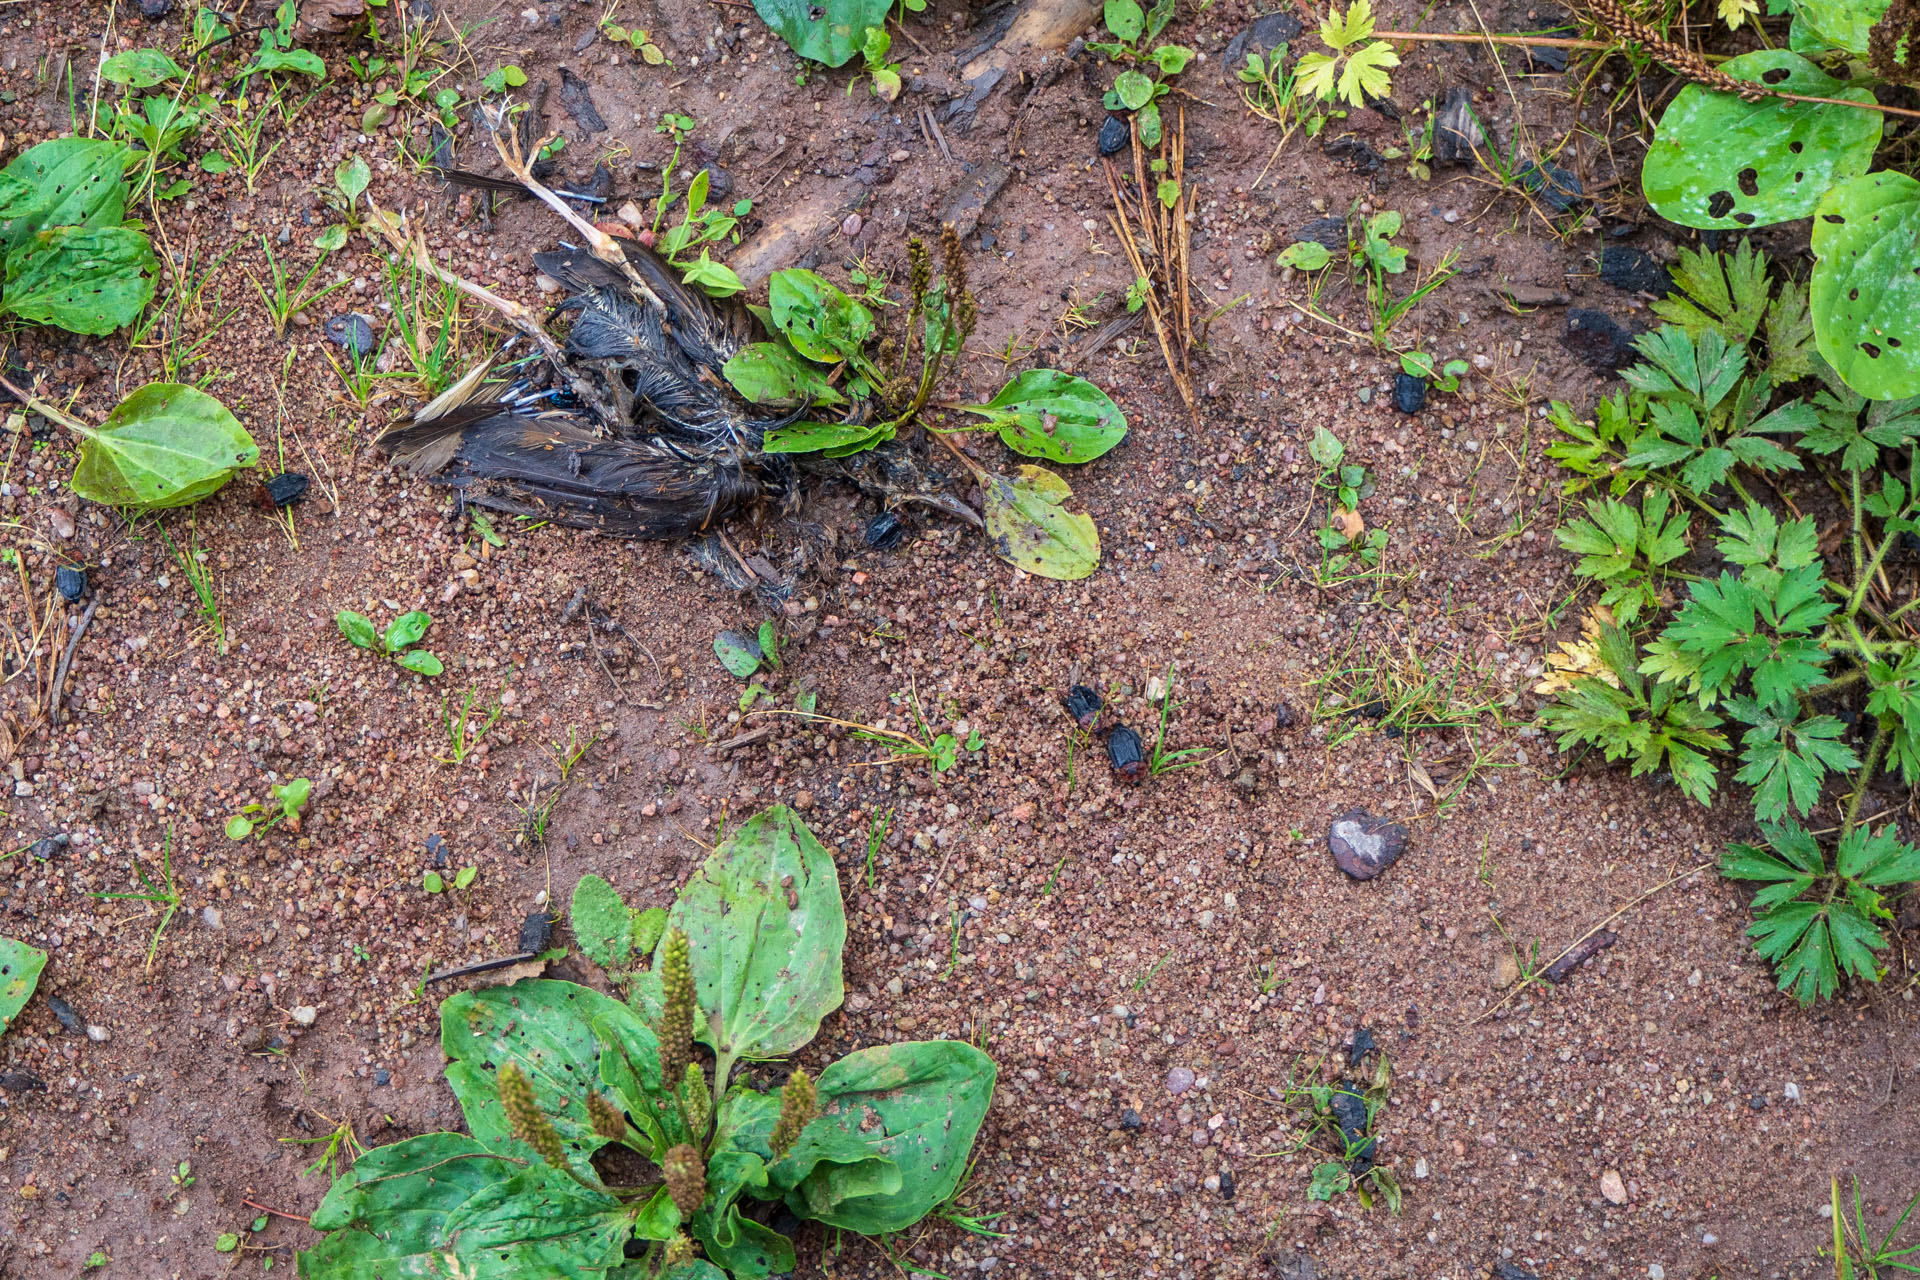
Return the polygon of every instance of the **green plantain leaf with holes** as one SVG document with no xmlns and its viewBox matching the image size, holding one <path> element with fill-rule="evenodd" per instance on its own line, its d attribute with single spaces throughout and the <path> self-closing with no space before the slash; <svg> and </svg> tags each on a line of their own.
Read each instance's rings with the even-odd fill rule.
<svg viewBox="0 0 1920 1280">
<path fill-rule="evenodd" d="M 1920 182 L 1900 173 L 1881 172 L 1855 178 L 1833 188 L 1820 203 L 1813 220 L 1812 245 L 1816 260 L 1811 279 L 1810 300 L 1818 351 L 1853 390 L 1873 401 L 1920 395 Z"/>
<path fill-rule="evenodd" d="M 1873 111 L 1766 97 L 1752 104 L 1732 95 L 1689 84 L 1662 116 L 1642 170 L 1643 191 L 1657 213 L 1683 225 L 1706 229 L 1741 229 L 1807 217 L 1834 183 L 1867 171 L 1881 136 L 1881 116 Z M 1831 77 L 1806 59 L 1781 49 L 1745 53 L 1720 68 L 1733 77 L 1796 94 L 1872 103 L 1874 94 Z"/>
</svg>

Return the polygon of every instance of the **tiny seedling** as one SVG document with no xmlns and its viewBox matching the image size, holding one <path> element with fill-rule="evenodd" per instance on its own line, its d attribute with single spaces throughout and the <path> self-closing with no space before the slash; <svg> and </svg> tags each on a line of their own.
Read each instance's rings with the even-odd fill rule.
<svg viewBox="0 0 1920 1280">
<path fill-rule="evenodd" d="M 344 222 L 330 225 L 315 239 L 315 245 L 325 253 L 345 248 L 349 232 L 361 224 L 359 200 L 371 183 L 371 171 L 366 161 L 356 154 L 335 168 L 333 189 L 325 194 L 326 203 L 343 216 Z"/>
<path fill-rule="evenodd" d="M 1458 392 L 1461 377 L 1469 371 L 1470 365 L 1466 360 L 1455 358 L 1437 366 L 1433 355 L 1420 351 L 1403 352 L 1400 358 L 1402 370 L 1410 375 L 1427 379 L 1435 389 L 1445 393 Z"/>
<path fill-rule="evenodd" d="M 309 1137 L 295 1137 L 279 1138 L 280 1142 L 291 1145 L 316 1145 L 320 1148 L 318 1156 L 310 1165 L 299 1171 L 299 1177 L 308 1177 L 324 1171 L 330 1179 L 342 1173 L 366 1150 L 357 1140 L 351 1119 L 345 1118 L 335 1121 L 330 1117 L 316 1111 L 315 1115 L 334 1124 L 334 1128 L 325 1134 Z"/>
<path fill-rule="evenodd" d="M 174 1186 L 183 1190 L 190 1188 L 194 1185 L 196 1178 L 192 1173 L 190 1161 L 182 1159 L 178 1164 L 175 1170 L 169 1177 Z"/>
<path fill-rule="evenodd" d="M 468 865 L 456 870 L 450 886 L 457 891 L 464 891 L 472 885 L 477 877 L 478 869 L 476 865 Z M 430 870 L 423 875 L 422 889 L 429 894 L 440 894 L 447 890 L 449 884 L 439 872 Z"/>
<path fill-rule="evenodd" d="M 284 822 L 295 832 L 299 832 L 301 815 L 311 796 L 311 784 L 308 778 L 296 777 L 284 784 L 273 785 L 270 789 L 274 800 L 272 804 L 250 803 L 226 822 L 225 832 L 229 839 L 243 841 L 257 834 L 261 835 Z"/>
<path fill-rule="evenodd" d="M 181 573 L 193 591 L 198 604 L 199 615 L 206 623 L 222 654 L 229 650 L 228 635 L 218 596 L 218 588 L 213 569 L 206 564 L 206 551 L 198 545 L 197 537 L 190 536 L 188 549 L 183 551 L 161 527 L 161 533 Z"/>
<path fill-rule="evenodd" d="M 579 739 L 577 730 L 569 726 L 565 742 L 557 741 L 550 744 L 549 752 L 560 772 L 560 781 L 563 786 L 568 781 L 573 770 L 599 740 L 600 735 L 596 734 L 584 740 Z"/>
<path fill-rule="evenodd" d="M 320 255 L 297 284 L 290 284 L 288 272 L 275 254 L 270 240 L 263 234 L 261 242 L 268 269 L 271 290 L 256 276 L 249 274 L 277 337 L 284 337 L 293 316 L 306 310 L 325 297 L 349 283 L 350 277 L 343 275 L 332 284 L 316 287 L 315 282 L 325 264 L 328 254 L 325 246 L 321 246 Z"/>
<path fill-rule="evenodd" d="M 527 82 L 527 75 L 520 66 L 509 64 L 500 64 L 492 71 L 483 76 L 481 82 L 483 91 L 492 94 L 503 94 L 509 89 L 524 86 Z"/>
<path fill-rule="evenodd" d="M 171 843 L 172 829 L 170 825 L 163 846 L 163 868 L 159 884 L 150 878 L 136 858 L 133 867 L 142 892 L 94 892 L 89 895 L 100 900 L 125 900 L 149 903 L 149 913 L 159 912 L 160 918 L 151 937 L 145 962 L 147 970 L 151 970 L 164 934 L 183 903 L 183 898 L 171 868 Z M 184 1174 L 186 1166 L 183 1161 L 181 1168 Z"/>
<path fill-rule="evenodd" d="M 336 623 L 342 635 L 357 647 L 371 651 L 379 644 L 381 651 L 406 670 L 425 676 L 438 676 L 445 670 L 441 660 L 427 650 L 414 648 L 431 624 L 431 616 L 424 611 L 415 610 L 402 614 L 391 623 L 384 634 L 378 633 L 372 621 L 359 613 L 342 610 L 336 616 Z"/>
<path fill-rule="evenodd" d="M 892 38 L 882 25 L 865 29 L 861 50 L 865 70 L 871 78 L 871 93 L 886 102 L 892 102 L 898 98 L 903 86 L 899 70 L 901 63 L 886 61 Z M 849 80 L 847 95 L 851 96 L 856 82 Z"/>
<path fill-rule="evenodd" d="M 1848 1222 L 1837 1177 L 1830 1180 L 1830 1199 L 1833 1228 L 1832 1254 L 1836 1280 L 1890 1280 L 1894 1272 L 1920 1274 L 1920 1243 L 1896 1248 L 1896 1237 L 1920 1203 L 1920 1194 L 1916 1195 L 1876 1243 L 1868 1230 L 1858 1176 L 1853 1179 L 1853 1220 Z"/>
<path fill-rule="evenodd" d="M 770 619 L 761 623 L 756 637 L 749 637 L 740 632 L 729 630 L 722 631 L 715 638 L 713 646 L 716 657 L 729 672 L 742 679 L 749 678 L 763 669 L 776 670 L 780 669 L 778 632 L 774 622 Z"/>
<path fill-rule="evenodd" d="M 866 877 L 869 890 L 875 886 L 877 856 L 887 837 L 893 816 L 893 810 L 889 809 L 883 814 L 874 814 L 870 820 L 867 838 L 866 869 Z"/>
<path fill-rule="evenodd" d="M 1169 665 L 1166 678 L 1166 689 L 1161 699 L 1155 743 L 1148 760 L 1150 776 L 1157 776 L 1201 764 L 1212 757 L 1206 747 L 1192 747 L 1169 752 L 1165 748 L 1166 734 L 1172 707 L 1173 667 Z"/>
<path fill-rule="evenodd" d="M 450 700 L 443 700 L 443 714 L 451 753 L 435 758 L 442 763 L 458 766 L 464 761 L 503 714 L 504 709 L 500 700 L 496 699 L 486 708 L 484 721 L 476 725 L 471 713 L 476 697 L 475 691 L 471 688 L 464 693 L 462 709 L 457 716 L 451 710 Z"/>
<path fill-rule="evenodd" d="M 628 45 L 647 65 L 656 66 L 671 63 L 646 30 L 637 28 L 630 29 L 614 21 L 613 16 L 618 4 L 616 0 L 603 11 L 597 26 L 602 35 L 614 43 Z M 524 83 L 525 78 L 523 74 L 519 83 Z"/>
</svg>

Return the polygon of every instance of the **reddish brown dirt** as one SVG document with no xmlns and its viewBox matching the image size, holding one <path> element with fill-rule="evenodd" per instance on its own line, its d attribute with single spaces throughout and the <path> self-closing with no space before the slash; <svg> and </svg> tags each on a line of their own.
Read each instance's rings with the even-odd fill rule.
<svg viewBox="0 0 1920 1280">
<path fill-rule="evenodd" d="M 316 479 L 290 530 L 249 504 L 250 479 L 164 525 L 207 549 L 232 647 L 222 652 L 158 535 L 68 496 L 69 441 L 8 437 L 5 541 L 24 558 L 6 616 L 23 641 L 48 614 L 54 561 L 87 563 L 102 604 L 77 653 L 62 726 L 37 725 L 15 752 L 4 847 L 68 831 L 65 854 L 0 863 L 0 930 L 53 953 L 42 983 L 103 1035 L 67 1034 L 39 996 L 0 1043 L 0 1063 L 47 1086 L 0 1096 L 0 1274 L 71 1277 L 99 1250 L 109 1276 L 213 1276 L 260 1266 L 212 1247 L 266 1207 L 279 1212 L 246 1243 L 287 1263 L 324 1188 L 314 1141 L 344 1122 L 368 1145 L 460 1123 L 440 1069 L 429 967 L 503 953 L 538 897 L 598 871 L 638 903 L 665 902 L 723 823 L 782 800 L 840 852 L 850 919 L 847 1003 L 806 1059 L 893 1037 L 973 1036 L 1003 1068 L 966 1202 L 1005 1235 L 991 1240 L 938 1223 L 912 1239 L 919 1263 L 953 1276 L 1483 1276 L 1500 1259 L 1547 1277 L 1815 1276 L 1829 1175 L 1860 1175 L 1874 1215 L 1919 1188 L 1911 929 L 1898 938 L 1886 982 L 1805 1013 L 1779 996 L 1746 942 L 1744 895 L 1705 871 L 1621 914 L 1618 943 L 1563 984 L 1501 1004 L 1510 937 L 1549 956 L 1647 891 L 1716 857 L 1742 807 L 1695 808 L 1661 784 L 1557 756 L 1526 724 L 1542 649 L 1568 630 L 1569 563 L 1550 537 L 1560 506 L 1539 410 L 1548 394 L 1586 403 L 1602 384 L 1561 350 L 1562 309 L 1502 303 L 1502 285 L 1565 293 L 1624 318 L 1636 304 L 1592 278 L 1593 231 L 1556 239 L 1522 200 L 1448 169 L 1421 183 L 1392 161 L 1370 177 L 1297 137 L 1268 168 L 1278 132 L 1242 111 L 1218 55 L 1253 14 L 1223 0 L 1168 33 L 1208 55 L 1184 75 L 1196 285 L 1222 307 L 1196 360 L 1199 425 L 1185 417 L 1145 327 L 1083 363 L 1132 418 L 1127 443 L 1071 477 L 1105 542 L 1101 571 L 1074 585 L 1016 575 L 956 525 L 928 520 L 892 555 L 860 545 L 866 506 L 827 490 L 809 510 L 841 535 L 841 568 L 802 590 L 776 697 L 810 686 L 831 714 L 874 723 L 910 688 L 942 725 L 963 719 L 987 744 L 942 779 L 799 726 L 725 753 L 741 686 L 713 663 L 711 636 L 765 615 L 692 567 L 683 549 L 508 527 L 504 550 L 484 549 L 437 490 L 390 472 L 365 442 L 409 397 L 389 382 L 364 409 L 347 399 L 316 321 L 380 303 L 383 258 L 361 237 L 323 269 L 351 281 L 281 340 L 246 276 L 265 273 L 261 235 L 304 273 L 327 174 L 354 152 L 374 165 L 373 199 L 407 211 L 450 267 L 536 300 L 530 256 L 557 228 L 530 204 L 485 223 L 399 159 L 415 119 L 358 134 L 368 92 L 344 72 L 348 44 L 320 45 L 335 76 L 290 126 L 253 192 L 232 172 L 157 210 L 170 249 L 226 258 L 188 332 L 237 307 L 196 369 L 285 465 Z M 951 2 L 907 22 L 907 94 L 888 108 L 839 71 L 795 83 L 793 60 L 741 5 L 665 0 L 624 20 L 649 25 L 674 67 L 615 66 L 590 33 L 597 5 L 452 3 L 472 55 L 449 78 L 468 90 L 498 60 L 585 77 L 612 131 L 590 140 L 551 103 L 572 178 L 611 152 L 620 197 L 652 195 L 664 109 L 693 115 L 698 146 L 769 219 L 806 209 L 801 242 L 832 273 L 857 253 L 891 264 L 987 166 L 1012 166 L 970 243 L 983 318 L 952 399 L 984 397 L 1025 360 L 1057 357 L 1067 299 L 1114 317 L 1128 282 L 1093 144 L 1108 67 L 1093 55 L 1038 91 L 1009 80 L 939 154 L 914 117 L 958 88 L 954 56 L 981 38 Z M 1402 211 L 1421 267 L 1457 247 L 1463 272 L 1408 318 L 1395 341 L 1481 360 L 1465 391 L 1406 418 L 1390 408 L 1391 358 L 1301 316 L 1271 257 L 1304 222 L 1360 201 Z M 1306 1199 L 1311 1153 L 1285 1154 L 1293 1114 L 1278 1099 L 1365 1024 L 1395 1067 L 1379 1150 L 1407 1193 L 1402 1214 Z M 84 117 L 105 7 L 0 6 L 5 154 L 68 130 L 68 70 Z M 1118 713 L 1149 733 L 1148 679 L 1177 669 L 1169 745 L 1224 749 L 1212 762 L 1126 790 L 1073 739 L 1056 697 L 1074 679 L 1116 688 Z M 1404 111 L 1468 82 L 1504 137 L 1515 108 L 1548 137 L 1572 86 L 1460 48 L 1411 51 L 1393 92 Z M 1325 425 L 1379 478 L 1361 513 L 1392 538 L 1378 579 L 1317 587 L 1326 504 L 1304 446 Z M 158 370 L 157 351 L 31 333 L 20 358 L 49 395 L 94 418 Z M 1469 728 L 1391 737 L 1331 705 L 1357 669 L 1391 667 L 1449 681 Z M 426 682 L 345 645 L 331 615 L 428 608 L 447 675 Z M 1410 823 L 1410 852 L 1378 881 L 1347 881 L 1324 849 L 1328 819 L 1356 804 Z M 294 775 L 316 784 L 305 826 L 240 845 L 221 835 L 227 815 Z M 466 765 L 449 766 L 442 705 L 469 690 L 506 714 Z M 552 747 L 573 733 L 596 742 L 564 787 L 543 849 L 524 840 L 520 810 L 557 783 Z M 140 903 L 100 900 L 171 857 L 183 903 L 146 962 L 157 918 Z M 803 1234 L 802 1275 L 890 1275 L 870 1244 Z M 1633 209 L 1590 123 L 1562 157 L 1616 213 Z M 423 893 L 430 836 L 480 874 L 469 893 Z M 180 41 L 178 16 L 148 28 L 121 6 L 111 47 Z M 10 714 L 27 725 L 36 675 L 8 651 Z M 753 281 L 796 251 L 750 239 L 733 257 Z M 1402 131 L 1372 110 L 1335 124 L 1383 150 Z M 620 622 L 625 639 L 562 618 L 576 592 Z M 1323 302 L 1349 326 L 1364 310 L 1339 282 Z M 892 832 L 868 868 L 867 831 L 886 812 Z M 1471 27 L 1466 6 L 1442 6 L 1432 28 Z M 777 522 L 735 536 L 783 547 Z M 467 309 L 462 351 L 486 345 Z"/>
</svg>

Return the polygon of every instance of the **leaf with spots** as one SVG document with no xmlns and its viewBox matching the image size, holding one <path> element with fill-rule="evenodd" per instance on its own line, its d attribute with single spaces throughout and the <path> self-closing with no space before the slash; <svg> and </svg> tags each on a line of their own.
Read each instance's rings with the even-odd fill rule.
<svg viewBox="0 0 1920 1280">
<path fill-rule="evenodd" d="M 6 257 L 4 286 L 0 288 L 0 315 L 13 315 L 32 323 L 56 326 L 76 334 L 106 335 L 136 319 L 154 295 L 155 283 L 151 273 L 157 264 L 146 235 L 131 227 L 49 227 L 26 238 Z"/>
<path fill-rule="evenodd" d="M 1099 531 L 1090 516 L 1065 510 L 1064 502 L 1072 496 L 1070 487 L 1058 476 L 1039 467 L 1021 466 L 1013 477 L 990 473 L 981 473 L 987 535 L 990 549 L 1001 558 L 1030 573 L 1055 580 L 1076 580 L 1090 576 L 1100 561 Z"/>
<path fill-rule="evenodd" d="M 587 987 L 563 981 L 532 979 L 507 986 L 461 992 L 448 999 L 441 1007 L 442 1048 L 449 1059 L 446 1075 L 474 1136 L 493 1150 L 537 1159 L 531 1149 L 513 1139 L 494 1076 L 502 1063 L 514 1062 L 532 1083 L 536 1101 L 557 1129 L 574 1169 L 591 1176 L 590 1155 L 607 1141 L 595 1132 L 585 1104 L 586 1092 L 600 1084 L 600 1043 L 593 1030 L 593 1019 L 626 1009 L 620 1003 Z"/>
<path fill-rule="evenodd" d="M 814 1037 L 824 1016 L 840 1006 L 844 996 L 842 965 L 846 923 L 835 862 L 795 813 L 783 806 L 772 806 L 730 835 L 687 883 L 670 912 L 670 924 L 688 935 L 697 1002 L 696 1039 L 712 1048 L 720 1060 L 714 1079 L 724 1086 L 730 1066 L 740 1060 L 793 1053 Z"/>
<path fill-rule="evenodd" d="M 1870 400 L 1889 400 L 1920 394 L 1920 182 L 1898 172 L 1877 172 L 1837 185 L 1821 202 L 1813 220 L 1812 246 L 1816 259 L 1810 283 L 1810 302 L 1818 351 L 1852 389 Z"/>
<path fill-rule="evenodd" d="M 4 1032 L 34 992 L 40 974 L 48 959 L 48 954 L 15 939 L 0 937 L 0 1033 Z"/>
<path fill-rule="evenodd" d="M 61 138 L 39 144 L 22 153 L 0 173 L 0 193 L 4 193 L 4 203 L 0 203 L 0 252 L 8 253 L 44 227 L 117 227 L 123 219 L 126 190 L 123 174 L 129 151 L 119 143 L 77 138 Z"/>
<path fill-rule="evenodd" d="M 1013 379 L 985 404 L 963 406 L 964 411 L 985 417 L 1009 447 L 1019 454 L 1065 463 L 1086 463 L 1115 447 L 1127 434 L 1127 420 L 1114 401 L 1090 381 L 1054 370 L 1034 368 Z"/>
<path fill-rule="evenodd" d="M 862 50 L 866 29 L 885 25 L 893 0 L 753 0 L 754 7 L 763 20 L 799 55 L 835 68 L 842 65 Z"/>
<path fill-rule="evenodd" d="M 248 432 L 219 400 L 193 387 L 180 384 L 149 384 L 121 401 L 97 431 L 73 422 L 66 424 L 84 438 L 71 482 L 73 490 L 87 500 L 115 506 L 149 510 L 186 505 L 217 492 L 238 470 L 255 465 L 260 451 Z"/>
<path fill-rule="evenodd" d="M 850 1053 L 827 1068 L 816 1081 L 822 1115 L 807 1126 L 793 1152 L 772 1172 L 776 1182 L 790 1180 L 799 1167 L 807 1168 L 786 1199 L 795 1214 L 874 1236 L 910 1226 L 952 1194 L 966 1168 L 967 1156 L 991 1101 L 997 1073 L 992 1058 L 970 1045 L 952 1040 L 884 1044 Z"/>
<path fill-rule="evenodd" d="M 1890 0 L 1796 0 L 1794 11 L 1796 20 L 1805 24 L 1831 45 L 1857 55 L 1866 55 L 1869 50 L 1871 29 L 1890 7 Z"/>
<path fill-rule="evenodd" d="M 1866 172 L 1881 137 L 1881 117 L 1875 112 L 1827 104 L 1788 101 L 1770 97 L 1749 104 L 1737 96 L 1689 84 L 1662 116 L 1642 170 L 1643 193 L 1658 214 L 1683 225 L 1706 229 L 1741 229 L 1807 217 L 1833 184 Z M 1802 57 L 1781 49 L 1744 54 L 1723 64 L 1722 70 L 1735 78 L 1802 95 L 1873 103 L 1873 93 L 1833 78 Z"/>
</svg>

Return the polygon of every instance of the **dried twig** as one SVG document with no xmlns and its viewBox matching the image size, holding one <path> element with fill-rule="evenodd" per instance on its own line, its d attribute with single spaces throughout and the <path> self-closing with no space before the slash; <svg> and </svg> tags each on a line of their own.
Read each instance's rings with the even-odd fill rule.
<svg viewBox="0 0 1920 1280">
<path fill-rule="evenodd" d="M 57 725 L 61 720 L 60 702 L 62 689 L 70 666 L 80 642 L 99 606 L 100 600 L 96 594 L 82 613 L 55 671 L 49 698 L 48 712 L 51 723 Z"/>
<path fill-rule="evenodd" d="M 1197 425 L 1197 409 L 1184 368 L 1184 363 L 1169 332 L 1157 290 L 1152 287 L 1153 277 L 1148 270 L 1128 217 L 1128 200 L 1123 196 L 1111 165 L 1105 168 L 1116 211 L 1108 216 L 1121 242 L 1137 279 L 1145 279 L 1150 283 L 1142 302 L 1153 327 L 1171 377 L 1192 419 Z M 1144 217 L 1142 231 L 1152 248 L 1153 223 Z M 1141 175 L 1144 195 L 1144 167 L 1137 164 L 1137 172 Z M 1167 260 L 1163 254 L 1156 257 L 1164 264 Z"/>
<path fill-rule="evenodd" d="M 1537 971 L 1542 974 L 1585 943 L 1629 910 L 1669 887 L 1714 866 L 1714 862 L 1703 862 L 1647 890 L 1611 913 L 1576 939 Z M 1529 986 L 1543 979 L 1533 978 L 1518 984 L 1490 1009 L 1464 1024 L 1471 1027 L 1492 1017 Z"/>
</svg>

